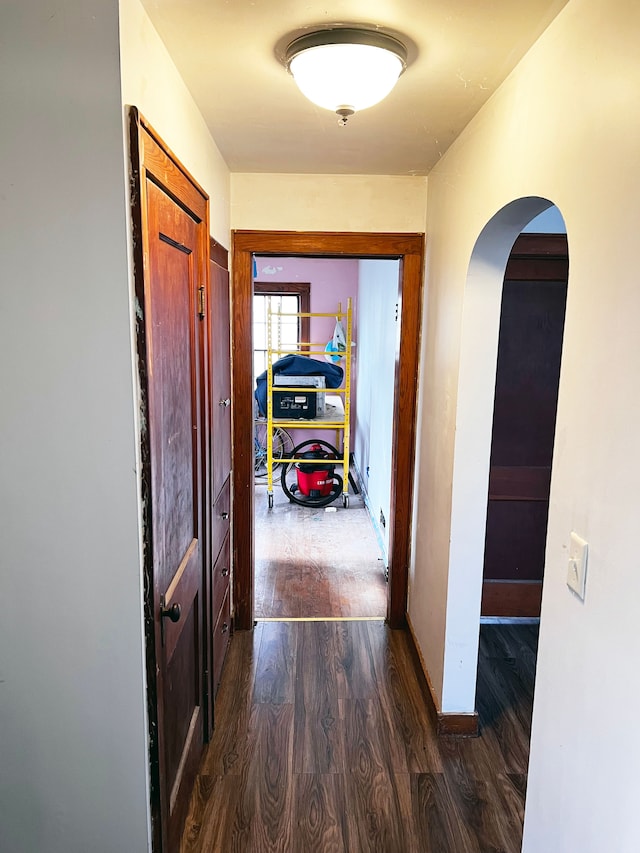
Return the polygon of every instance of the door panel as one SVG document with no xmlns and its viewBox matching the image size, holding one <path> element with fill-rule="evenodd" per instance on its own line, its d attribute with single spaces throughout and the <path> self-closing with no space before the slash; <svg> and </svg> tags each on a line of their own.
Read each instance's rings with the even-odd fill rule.
<svg viewBox="0 0 640 853">
<path fill-rule="evenodd" d="M 492 466 L 551 466 L 553 447 L 566 295 L 566 282 L 533 280 L 524 281 L 505 278 L 502 303 L 500 335 L 498 355 L 491 458 Z"/>
<path fill-rule="evenodd" d="M 485 561 L 485 578 L 497 580 L 541 581 L 544 563 L 548 508 L 548 501 L 519 500 L 490 501 L 487 519 Z"/>
<path fill-rule="evenodd" d="M 230 595 L 228 589 L 213 632 L 213 647 L 214 651 L 213 660 L 213 695 L 216 695 L 220 682 L 224 661 L 228 646 L 230 637 L 230 625 L 231 621 L 230 612 Z"/>
<path fill-rule="evenodd" d="M 211 527 L 212 531 L 212 560 L 215 561 L 222 545 L 231 528 L 231 496 L 230 479 L 228 476 L 225 481 L 222 489 L 212 509 Z"/>
<path fill-rule="evenodd" d="M 230 572 L 231 568 L 230 557 L 230 536 L 227 535 L 216 561 L 213 570 L 213 598 L 212 611 L 214 614 L 214 620 L 217 620 L 222 604 L 230 586 Z"/>
<path fill-rule="evenodd" d="M 151 308 L 150 363 L 150 403 L 152 411 L 150 426 L 153 459 L 152 482 L 157 531 L 154 540 L 157 583 L 167 589 L 193 542 L 197 543 L 199 522 L 197 510 L 199 485 L 194 476 L 199 466 L 198 436 L 197 357 L 195 349 L 193 289 L 194 279 L 191 248 L 195 241 L 195 224 L 182 210 L 173 211 L 174 203 L 151 183 L 148 189 L 150 240 Z"/>
<path fill-rule="evenodd" d="M 168 849 L 175 849 L 204 741 L 202 687 L 202 613 L 203 545 L 201 539 L 202 510 L 201 407 L 201 367 L 199 362 L 198 277 L 197 271 L 198 227 L 194 219 L 152 182 L 147 180 L 147 207 L 149 280 L 148 317 L 149 425 L 150 434 L 152 521 L 155 604 L 160 626 L 158 701 L 162 708 L 162 725 L 159 735 L 161 795 L 166 810 Z M 163 608 L 172 616 L 160 615 Z"/>
<path fill-rule="evenodd" d="M 200 712 L 199 689 L 199 679 L 192 676 L 198 665 L 199 651 L 199 604 L 198 600 L 181 619 L 182 628 L 167 659 L 164 688 L 165 706 L 165 771 L 167 779 L 174 782 L 168 786 L 170 801 L 174 801 L 181 781 L 180 765 L 186 750 L 191 748 Z"/>
</svg>

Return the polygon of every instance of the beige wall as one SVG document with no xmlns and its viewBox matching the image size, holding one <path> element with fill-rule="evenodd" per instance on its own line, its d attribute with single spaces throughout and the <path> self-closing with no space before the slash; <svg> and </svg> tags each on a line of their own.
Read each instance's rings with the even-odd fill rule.
<svg viewBox="0 0 640 853">
<path fill-rule="evenodd" d="M 123 104 L 137 106 L 142 113 L 203 188 L 210 195 L 210 218 L 211 234 L 225 247 L 229 248 L 229 171 L 191 95 L 139 0 L 120 0 L 120 39 L 122 92 Z"/>
<path fill-rule="evenodd" d="M 426 177 L 318 175 L 241 174 L 234 173 L 231 177 L 231 225 L 233 229 L 377 232 L 424 232 L 426 215 Z"/>
<path fill-rule="evenodd" d="M 470 383 L 469 359 L 490 362 L 497 332 L 496 295 L 507 246 L 524 220 L 547 202 L 531 202 L 529 213 L 520 206 L 504 210 L 483 237 L 468 277 L 470 259 L 479 235 L 496 214 L 515 199 L 534 196 L 556 203 L 566 221 L 570 255 L 569 286 L 550 507 L 540 644 L 523 853 L 598 853 L 609 849 L 627 853 L 637 849 L 637 834 L 632 817 L 640 790 L 634 768 L 640 759 L 640 740 L 632 736 L 640 694 L 640 682 L 633 676 L 640 656 L 640 633 L 637 620 L 640 578 L 635 550 L 640 474 L 640 337 L 637 332 L 640 302 L 636 268 L 640 189 L 637 34 L 640 30 L 640 7 L 634 1 L 572 0 L 431 173 L 428 198 L 427 329 L 424 345 L 416 538 L 410 588 L 410 614 L 444 710 L 466 711 L 473 707 L 478 624 L 483 502 L 481 466 L 488 460 L 491 409 L 486 392 Z M 566 586 L 569 534 L 574 529 L 590 543 L 586 600 L 580 602 Z"/>
</svg>

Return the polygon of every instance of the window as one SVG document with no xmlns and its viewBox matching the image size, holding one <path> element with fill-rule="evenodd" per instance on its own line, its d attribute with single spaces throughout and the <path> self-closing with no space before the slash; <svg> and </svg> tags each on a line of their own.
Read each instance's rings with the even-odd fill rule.
<svg viewBox="0 0 640 853">
<path fill-rule="evenodd" d="M 310 313 L 310 283 L 268 283 L 254 282 L 253 312 L 254 381 L 267 367 L 267 320 L 269 303 L 273 312 L 280 311 L 287 314 Z M 310 342 L 310 323 L 308 317 L 272 317 L 272 346 L 281 350 L 293 351 L 308 349 L 304 346 Z M 273 356 L 273 362 L 283 356 L 282 352 Z"/>
</svg>

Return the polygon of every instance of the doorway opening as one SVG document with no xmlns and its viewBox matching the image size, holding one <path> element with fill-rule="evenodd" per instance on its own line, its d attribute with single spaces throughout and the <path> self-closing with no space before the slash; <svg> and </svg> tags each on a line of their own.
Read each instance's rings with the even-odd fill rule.
<svg viewBox="0 0 640 853">
<path fill-rule="evenodd" d="M 267 419 L 264 409 L 264 388 L 256 393 L 254 618 L 385 618 L 387 609 L 388 527 L 390 512 L 392 434 L 399 319 L 398 310 L 399 260 L 379 259 L 254 256 L 253 341 L 255 386 L 264 386 L 267 364 L 271 363 L 273 385 L 271 491 L 268 486 Z M 336 458 L 329 463 L 280 463 L 278 459 L 313 454 Z M 350 345 L 341 351 L 333 339 L 351 329 Z M 298 387 L 298 392 L 277 391 L 282 385 Z M 349 401 L 348 416 L 337 417 Z M 318 383 L 322 391 L 309 390 Z M 291 414 L 290 405 L 300 406 Z M 334 426 L 325 423 L 336 418 Z"/>
<path fill-rule="evenodd" d="M 252 303 L 254 287 L 254 258 L 388 259 L 397 261 L 399 270 L 396 300 L 398 304 L 398 331 L 394 357 L 394 393 L 389 518 L 385 520 L 389 530 L 389 592 L 386 604 L 386 617 L 392 627 L 403 627 L 405 623 L 412 495 L 419 330 L 420 326 L 424 236 L 419 234 L 402 235 L 277 232 L 237 232 L 233 234 L 234 303 L 233 308 L 234 364 L 233 373 L 235 410 L 234 431 L 234 509 L 239 514 L 235 516 L 235 574 L 234 581 L 235 623 L 238 628 L 252 627 L 255 612 L 254 585 L 255 547 L 254 514 L 254 395 L 252 324 Z"/>
<path fill-rule="evenodd" d="M 540 617 L 549 497 L 568 276 L 568 254 L 566 233 L 544 233 L 530 230 L 519 234 L 508 259 L 502 291 L 491 444 L 481 612 L 484 617 L 507 618 Z M 536 229 L 543 226 L 535 223 L 528 228 Z"/>
<path fill-rule="evenodd" d="M 498 213 L 481 234 L 474 249 L 469 274 L 469 308 L 474 301 L 474 318 L 466 314 L 460 391 L 463 404 L 473 382 L 473 440 L 462 425 L 458 438 L 460 451 L 466 452 L 467 512 L 473 520 L 473 567 L 479 619 L 478 648 L 471 680 L 480 729 L 498 721 L 513 762 L 514 780 L 525 790 L 540 622 L 548 512 L 569 264 L 566 228 L 559 210 L 546 199 L 530 198 L 515 201 Z M 497 672 L 504 691 L 487 686 Z M 468 357 L 473 349 L 475 353 L 472 365 Z"/>
</svg>

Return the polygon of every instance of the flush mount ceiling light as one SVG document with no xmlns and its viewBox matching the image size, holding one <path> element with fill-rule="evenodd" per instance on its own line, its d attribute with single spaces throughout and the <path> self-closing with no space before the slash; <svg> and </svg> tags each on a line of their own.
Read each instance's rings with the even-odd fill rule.
<svg viewBox="0 0 640 853">
<path fill-rule="evenodd" d="M 407 50 L 401 42 L 391 36 L 377 31 L 354 28 L 335 28 L 308 33 L 296 39 L 288 46 L 285 57 L 286 65 L 302 93 L 316 105 L 336 112 L 340 117 L 340 124 L 346 124 L 347 118 L 356 112 L 378 103 L 390 93 L 407 64 Z"/>
</svg>

